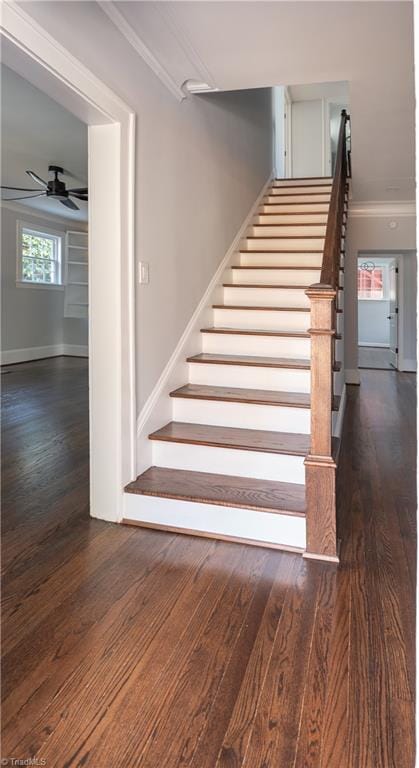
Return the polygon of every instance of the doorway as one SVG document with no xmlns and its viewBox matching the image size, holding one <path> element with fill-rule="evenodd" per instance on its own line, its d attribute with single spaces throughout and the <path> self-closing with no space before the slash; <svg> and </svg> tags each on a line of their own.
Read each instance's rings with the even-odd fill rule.
<svg viewBox="0 0 419 768">
<path fill-rule="evenodd" d="M 358 294 L 359 367 L 389 370 L 398 370 L 398 356 L 399 316 L 398 295 L 399 259 L 394 255 L 389 256 L 374 254 L 365 254 L 358 257 L 358 274 L 357 278 Z"/>
<path fill-rule="evenodd" d="M 5 4 L 2 10 L 2 62 L 56 101 L 88 126 L 89 235 L 88 240 L 89 262 L 88 267 L 89 335 L 90 515 L 117 523 L 123 516 L 123 487 L 134 477 L 136 434 L 134 321 L 135 262 L 134 253 L 135 113 L 113 91 L 33 22 L 23 9 L 13 4 Z"/>
</svg>

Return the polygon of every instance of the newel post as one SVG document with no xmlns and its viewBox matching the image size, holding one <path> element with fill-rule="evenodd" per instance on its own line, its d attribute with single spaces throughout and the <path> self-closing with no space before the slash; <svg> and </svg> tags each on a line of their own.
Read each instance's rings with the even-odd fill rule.
<svg viewBox="0 0 419 768">
<path fill-rule="evenodd" d="M 338 562 L 336 530 L 336 493 L 335 489 L 336 465 L 332 451 L 332 416 L 334 341 L 336 318 L 335 308 L 336 292 L 330 285 L 312 285 L 306 292 L 311 304 L 311 327 L 309 331 L 311 339 L 311 438 L 310 451 L 305 460 L 306 492 L 306 517 L 307 533 L 305 557 Z"/>
</svg>

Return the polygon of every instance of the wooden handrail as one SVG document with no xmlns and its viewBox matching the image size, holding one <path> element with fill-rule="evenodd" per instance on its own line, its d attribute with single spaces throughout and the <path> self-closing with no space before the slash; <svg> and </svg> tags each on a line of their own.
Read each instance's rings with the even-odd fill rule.
<svg viewBox="0 0 419 768">
<path fill-rule="evenodd" d="M 346 137 L 346 126 L 349 119 L 346 110 L 342 110 L 337 149 L 335 170 L 331 193 L 331 197 L 326 232 L 323 257 L 320 280 L 320 284 L 329 286 L 335 289 L 338 284 L 342 226 L 348 168 Z"/>
<path fill-rule="evenodd" d="M 335 481 L 336 463 L 332 447 L 332 406 L 334 393 L 333 374 L 335 360 L 336 314 L 345 220 L 345 205 L 349 165 L 346 132 L 346 127 L 349 117 L 344 109 L 341 118 L 334 176 L 325 239 L 320 279 L 319 283 L 312 285 L 305 291 L 310 301 L 311 373 L 311 428 L 310 451 L 305 460 L 306 478 L 307 540 L 305 556 L 337 562 L 336 513 Z"/>
</svg>

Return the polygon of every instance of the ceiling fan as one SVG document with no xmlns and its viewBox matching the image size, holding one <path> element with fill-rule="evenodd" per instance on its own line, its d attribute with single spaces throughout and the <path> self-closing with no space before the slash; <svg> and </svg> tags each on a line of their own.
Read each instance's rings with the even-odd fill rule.
<svg viewBox="0 0 419 768">
<path fill-rule="evenodd" d="M 38 176 L 35 172 L 28 170 L 26 172 L 35 182 L 44 189 L 41 193 L 38 188 L 33 189 L 5 186 L 1 186 L 1 190 L 21 191 L 34 193 L 38 193 L 20 197 L 2 198 L 6 200 L 23 200 L 43 196 L 50 197 L 57 200 L 70 209 L 75 210 L 79 210 L 79 206 L 70 198 L 74 197 L 86 201 L 88 200 L 88 187 L 71 189 L 67 190 L 64 182 L 58 179 L 58 174 L 64 174 L 64 169 L 55 165 L 49 165 L 48 172 L 54 174 L 54 178 L 47 182 Z"/>
</svg>

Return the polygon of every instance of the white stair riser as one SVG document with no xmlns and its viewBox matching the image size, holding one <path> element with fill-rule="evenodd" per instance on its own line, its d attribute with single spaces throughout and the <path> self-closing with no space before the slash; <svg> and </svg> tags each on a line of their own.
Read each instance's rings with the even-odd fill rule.
<svg viewBox="0 0 419 768">
<path fill-rule="evenodd" d="M 271 212 L 264 213 L 258 213 L 254 222 L 255 227 L 259 224 L 288 224 L 293 225 L 300 224 L 304 224 L 308 225 L 313 224 L 327 224 L 327 212 L 321 213 L 304 213 L 296 214 L 281 212 L 277 213 Z"/>
<path fill-rule="evenodd" d="M 272 237 L 267 239 L 257 237 L 253 239 L 246 238 L 246 247 L 243 249 L 250 251 L 255 250 L 272 251 L 276 250 L 287 251 L 291 251 L 312 250 L 317 251 L 324 248 L 324 238 L 320 237 L 317 239 L 301 237 L 297 238 Z"/>
<path fill-rule="evenodd" d="M 158 441 L 153 441 L 152 456 L 153 465 L 163 467 L 229 475 L 294 483 L 305 484 L 304 458 L 289 455 L 268 453 L 206 446 Z"/>
<path fill-rule="evenodd" d="M 327 216 L 329 209 L 329 201 L 313 203 L 301 202 L 297 204 L 288 203 L 284 203 L 281 198 L 281 204 L 274 198 L 271 205 L 267 205 L 262 203 L 258 210 L 258 214 L 272 214 L 287 215 L 285 214 L 315 215 L 315 213 L 322 212 Z"/>
<path fill-rule="evenodd" d="M 255 430 L 263 430 L 309 434 L 310 430 L 310 410 L 306 409 L 243 403 L 203 400 L 197 400 L 182 398 L 173 398 L 173 417 L 175 421 L 236 428 L 243 428 Z"/>
<path fill-rule="evenodd" d="M 240 265 L 245 266 L 256 266 L 260 265 L 267 266 L 290 266 L 297 265 L 321 268 L 323 253 L 270 253 L 267 251 L 261 253 L 253 254 L 250 252 L 242 252 L 240 255 Z"/>
<path fill-rule="evenodd" d="M 203 352 L 208 353 L 234 355 L 249 355 L 293 358 L 306 359 L 310 359 L 310 338 L 276 337 L 253 335 L 203 333 Z M 198 364 L 193 364 L 194 368 Z"/>
<path fill-rule="evenodd" d="M 128 520 L 147 523 L 153 525 L 201 533 L 211 533 L 215 535 L 276 544 L 304 550 L 306 546 L 306 523 L 305 518 L 297 516 L 264 512 L 246 509 L 157 497 L 151 497 L 129 493 L 124 495 L 124 518 Z"/>
<path fill-rule="evenodd" d="M 293 179 L 272 179 L 272 187 L 300 187 L 306 184 L 311 184 L 317 186 L 322 186 L 329 187 L 333 183 L 333 179 L 329 176 L 321 176 L 317 177 L 313 176 L 313 178 L 309 179 L 301 179 L 297 178 Z"/>
<path fill-rule="evenodd" d="M 310 371 L 282 368 L 265 368 L 253 366 L 220 365 L 216 364 L 196 364 L 190 363 L 189 383 L 216 386 L 244 388 L 307 393 L 310 391 Z"/>
<path fill-rule="evenodd" d="M 312 205 L 320 203 L 325 203 L 330 204 L 330 194 L 318 194 L 315 196 L 307 194 L 292 195 L 286 194 L 277 195 L 273 194 L 269 194 L 262 200 L 262 206 L 265 202 L 278 204 L 278 200 L 281 203 L 288 203 L 297 204 L 308 203 Z"/>
<path fill-rule="evenodd" d="M 289 186 L 299 186 L 308 184 L 317 185 L 331 186 L 333 180 L 329 177 L 321 177 L 309 179 L 305 179 L 296 177 L 292 179 L 273 179 L 272 186 L 278 187 Z"/>
<path fill-rule="evenodd" d="M 288 285 L 303 284 L 308 286 L 319 281 L 321 269 L 294 270 L 292 269 L 288 270 L 282 269 L 281 270 L 251 269 L 247 270 L 243 269 L 232 269 L 232 279 L 234 283 L 242 284 L 246 283 L 253 284 L 273 284 Z"/>
<path fill-rule="evenodd" d="M 269 189 L 268 193 L 276 196 L 281 197 L 284 195 L 297 194 L 302 194 L 306 195 L 310 194 L 325 193 L 331 194 L 331 184 L 327 185 L 322 185 L 321 189 L 316 186 L 310 186 L 298 187 L 298 189 L 290 189 L 286 187 L 282 187 L 274 186 Z"/>
<path fill-rule="evenodd" d="M 297 330 L 306 331 L 310 326 L 310 312 L 264 311 L 253 310 L 251 311 L 244 310 L 214 309 L 214 327 L 242 329 L 253 329 L 279 331 L 293 331 Z M 213 334 L 218 338 L 225 334 Z M 263 338 L 261 337 L 254 337 L 257 339 Z"/>
<path fill-rule="evenodd" d="M 275 307 L 310 307 L 310 302 L 303 289 L 287 289 L 265 288 L 245 288 L 234 287 L 223 289 L 224 295 L 224 305 L 264 306 Z"/>
<path fill-rule="evenodd" d="M 306 236 L 325 236 L 326 232 L 326 225 L 311 224 L 299 225 L 292 224 L 286 225 L 276 225 L 272 222 L 268 222 L 269 226 L 253 224 L 247 234 L 251 236 L 273 236 L 278 237 L 293 236 L 297 237 Z"/>
</svg>

